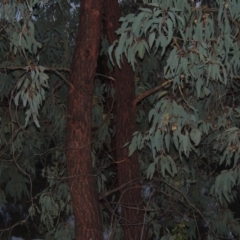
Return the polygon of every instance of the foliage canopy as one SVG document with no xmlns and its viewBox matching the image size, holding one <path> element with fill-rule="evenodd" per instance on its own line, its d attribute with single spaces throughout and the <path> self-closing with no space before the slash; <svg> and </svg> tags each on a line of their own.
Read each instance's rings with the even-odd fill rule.
<svg viewBox="0 0 240 240">
<path fill-rule="evenodd" d="M 119 39 L 110 47 L 105 38 L 102 38 L 101 56 L 106 59 L 111 67 L 121 67 L 124 55 L 135 71 L 136 100 L 132 104 L 137 104 L 136 129 L 131 142 L 127 143 L 130 155 L 137 150 L 142 174 L 142 197 L 146 207 L 145 220 L 150 239 L 240 239 L 240 228 L 234 203 L 239 197 L 240 175 L 239 161 L 240 153 L 239 143 L 240 139 L 239 118 L 240 40 L 239 3 L 235 0 L 217 0 L 210 5 L 186 0 L 144 0 L 126 12 L 125 2 L 122 3 L 124 13 L 120 20 L 121 26 L 117 32 Z M 1 56 L 0 67 L 0 156 L 0 204 L 6 206 L 11 203 L 28 202 L 23 206 L 28 209 L 28 213 L 20 223 L 35 222 L 39 223 L 38 232 L 44 235 L 44 239 L 73 239 L 73 226 L 69 220 L 72 210 L 67 183 L 64 148 L 66 116 L 66 100 L 69 83 L 67 79 L 76 32 L 77 14 L 75 6 L 63 1 L 40 1 L 6 1 L 0 5 Z M 114 132 L 112 125 L 114 102 L 114 87 L 98 74 L 95 81 L 92 115 L 92 159 L 95 170 L 97 185 L 100 196 L 113 189 L 116 176 L 116 172 L 109 149 Z M 111 235 L 112 239 L 121 239 L 121 212 L 118 203 L 118 194 L 113 191 L 106 201 L 101 202 L 103 221 L 105 228 L 104 236 Z M 2 231 L 11 229 L 7 222 Z M 116 61 L 114 66 L 113 56 Z M 113 101 L 109 104 L 110 97 Z"/>
</svg>

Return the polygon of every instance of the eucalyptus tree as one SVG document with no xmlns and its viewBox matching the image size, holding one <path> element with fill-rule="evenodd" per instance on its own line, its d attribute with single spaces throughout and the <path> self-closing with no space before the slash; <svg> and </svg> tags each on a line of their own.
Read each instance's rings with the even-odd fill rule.
<svg viewBox="0 0 240 240">
<path fill-rule="evenodd" d="M 140 178 L 141 177 L 139 164 L 137 154 L 133 154 L 130 157 L 128 153 L 128 148 L 123 148 L 125 143 L 131 140 L 132 135 L 135 130 L 135 122 L 136 108 L 132 103 L 135 97 L 135 92 L 134 73 L 126 58 L 125 57 L 121 68 L 115 67 L 111 73 L 110 73 L 114 80 L 115 94 L 115 101 L 116 101 L 114 114 L 115 116 L 115 121 L 116 135 L 112 142 L 112 146 L 116 149 L 114 157 L 117 164 L 117 178 L 120 191 L 119 205 L 121 206 L 121 213 L 123 233 L 123 239 L 129 240 L 132 239 L 146 239 L 146 233 L 144 227 L 144 212 L 141 195 Z M 117 34 L 115 32 L 119 27 L 119 19 L 121 15 L 119 4 L 115 1 L 107 0 L 104 1 L 105 19 L 103 26 L 106 30 L 106 38 L 111 45 L 117 38 Z M 129 11 L 129 4 L 127 4 L 127 9 Z"/>
<path fill-rule="evenodd" d="M 97 65 L 101 32 L 101 23 L 103 7 L 103 0 L 82 0 L 81 2 L 79 23 L 78 28 L 78 35 L 72 62 L 70 80 L 70 84 L 68 96 L 67 115 L 68 120 L 67 125 L 67 133 L 66 150 L 69 185 L 73 207 L 75 220 L 75 239 L 102 239 L 102 228 L 100 212 L 100 207 L 98 203 L 98 197 L 93 170 L 91 156 L 91 144 L 92 138 L 91 133 L 93 88 L 94 84 L 94 77 Z"/>
<path fill-rule="evenodd" d="M 97 197 L 91 162 L 92 155 L 93 165 L 102 165 L 101 158 L 98 162 L 98 152 L 102 152 L 102 141 L 109 140 L 110 134 L 107 122 L 108 117 L 103 118 L 104 104 L 104 94 L 110 92 L 113 98 L 113 88 L 106 87 L 100 82 L 96 83 L 95 91 L 93 87 L 93 78 L 97 62 L 100 33 L 101 14 L 102 2 L 90 5 L 81 0 L 79 28 L 76 49 L 74 55 L 71 50 L 75 44 L 75 27 L 77 22 L 74 14 L 69 14 L 71 10 L 68 3 L 49 1 L 35 1 L 33 2 L 7 2 L 2 4 L 2 15 L 3 29 L 6 45 L 2 49 L 6 55 L 12 55 L 18 62 L 2 60 L 2 74 L 7 79 L 14 74 L 14 80 L 11 85 L 7 82 L 8 92 L 2 87 L 3 101 L 7 111 L 3 119 L 2 130 L 9 126 L 7 134 L 9 141 L 3 141 L 3 156 L 7 158 L 6 150 L 12 146 L 13 150 L 8 153 L 14 160 L 4 159 L 3 166 L 3 198 L 2 203 L 27 200 L 28 215 L 8 227 L 3 226 L 1 232 L 14 229 L 15 226 L 28 222 L 30 218 L 34 221 L 40 221 L 39 232 L 46 233 L 46 238 L 72 238 L 72 226 L 68 221 L 66 225 L 62 214 L 68 217 L 72 212 L 70 201 L 70 193 L 74 211 L 76 230 L 76 238 L 91 237 L 95 238 L 102 238 L 101 223 L 98 204 L 92 200 L 97 201 Z M 102 174 L 102 168 L 95 168 L 99 188 L 103 193 L 106 173 Z M 98 132 L 91 144 L 91 122 L 93 126 L 97 126 Z M 67 155 L 69 189 L 66 184 L 65 152 Z M 122 157 L 120 149 L 125 140 L 124 134 L 118 147 L 117 157 Z M 67 149 L 64 144 L 66 119 L 68 120 L 67 137 Z M 68 80 L 69 66 L 73 54 L 73 59 L 70 80 Z M 126 180 L 131 181 L 131 171 L 128 179 L 121 176 L 120 185 Z M 68 108 L 66 116 L 66 95 L 69 87 Z M 138 196 L 132 196 L 140 202 L 140 189 L 137 188 Z M 40 187 L 36 186 L 40 177 L 43 183 Z M 24 132 L 29 132 L 35 137 L 35 141 Z M 91 121 L 92 102 L 93 98 L 93 117 Z M 114 6 L 118 12 L 120 7 L 116 3 Z M 125 129 L 125 133 L 130 137 L 131 133 Z M 14 155 L 16 146 L 18 150 L 18 155 Z M 134 87 L 129 94 L 134 95 Z M 95 44 L 89 39 L 95 39 Z M 129 212 L 128 208 L 122 212 Z M 95 94 L 94 98 L 92 96 L 93 90 Z M 127 155 L 126 148 L 123 153 Z M 38 173 L 42 168 L 42 174 Z M 23 163 L 19 162 L 23 158 Z M 137 168 L 135 172 L 139 174 Z M 117 131 L 121 133 L 121 129 Z"/>
<path fill-rule="evenodd" d="M 69 82 L 67 78 L 72 55 L 72 50 L 76 33 L 75 29 L 77 22 L 76 18 L 77 14 L 66 1 L 58 4 L 53 1 L 3 1 L 0 8 L 1 26 L 1 40 L 0 44 L 1 54 L 1 89 L 0 93 L 1 101 L 0 115 L 1 119 L 1 139 L 0 143 L 1 159 L 0 169 L 1 193 L 0 204 L 7 208 L 12 204 L 21 204 L 24 210 L 22 215 L 16 218 L 10 217 L 9 222 L 5 221 L 1 222 L 1 234 L 13 234 L 18 225 L 23 225 L 29 230 L 29 222 L 33 223 L 36 228 L 31 231 L 44 234 L 46 239 L 60 236 L 65 239 L 73 237 L 73 225 L 65 220 L 72 212 L 68 187 L 66 182 L 65 159 L 65 145 L 66 99 Z M 65 21 L 57 21 L 61 18 Z M 29 231 L 24 230 L 27 235 Z M 24 236 L 29 238 L 32 236 Z"/>
<path fill-rule="evenodd" d="M 146 1 L 144 7 L 140 8 L 138 12 L 129 14 L 120 19 L 122 26 L 118 29 L 119 39 L 109 49 L 110 57 L 114 56 L 117 65 L 121 67 L 122 58 L 126 57 L 135 71 L 136 88 L 138 95 L 133 102 L 138 106 L 138 115 L 139 131 L 135 132 L 129 145 L 130 155 L 138 149 L 139 157 L 146 180 L 143 195 L 148 209 L 145 220 L 151 227 L 148 234 L 163 239 L 239 239 L 239 223 L 231 209 L 231 202 L 238 200 L 239 180 L 239 85 L 239 3 L 235 1 L 220 1 L 211 2 L 211 8 L 201 1 L 174 0 L 168 1 Z"/>
</svg>

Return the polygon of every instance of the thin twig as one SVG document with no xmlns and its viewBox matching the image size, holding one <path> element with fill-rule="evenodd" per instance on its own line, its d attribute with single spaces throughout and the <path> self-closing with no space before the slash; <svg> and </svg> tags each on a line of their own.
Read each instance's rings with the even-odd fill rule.
<svg viewBox="0 0 240 240">
<path fill-rule="evenodd" d="M 109 76 L 97 73 L 96 72 L 95 76 L 99 76 L 112 80 L 114 83 L 116 80 L 114 78 Z"/>
</svg>

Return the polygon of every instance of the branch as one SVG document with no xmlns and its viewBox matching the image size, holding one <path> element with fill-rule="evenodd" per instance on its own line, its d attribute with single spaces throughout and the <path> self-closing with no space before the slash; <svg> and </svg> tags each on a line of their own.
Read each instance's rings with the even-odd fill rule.
<svg viewBox="0 0 240 240">
<path fill-rule="evenodd" d="M 56 69 L 52 69 L 52 71 L 53 71 L 63 80 L 71 87 L 74 89 L 74 87 L 72 83 L 68 80 Z"/>
<path fill-rule="evenodd" d="M 167 81 L 158 86 L 147 91 L 141 94 L 135 98 L 134 102 L 133 100 L 133 105 L 135 106 L 142 100 L 152 94 L 158 91 L 170 83 L 173 82 L 173 79 L 171 79 Z"/>
<path fill-rule="evenodd" d="M 0 67 L 0 72 L 10 70 L 26 70 L 27 67 L 29 67 L 33 66 L 34 68 L 39 66 L 37 65 L 30 65 L 28 66 L 12 66 Z M 70 69 L 66 68 L 56 68 L 44 67 L 46 71 L 61 71 L 70 72 Z"/>
<path fill-rule="evenodd" d="M 139 181 L 144 179 L 146 178 L 140 178 L 142 177 L 138 178 L 124 184 L 122 184 L 122 185 L 107 192 L 102 194 L 102 195 L 99 196 L 99 200 L 103 200 L 104 199 L 110 195 L 124 188 L 129 185 L 131 185 L 137 182 L 141 182 Z"/>
<path fill-rule="evenodd" d="M 96 72 L 95 76 L 101 76 L 108 79 L 113 80 L 111 81 L 115 82 L 115 79 L 106 75 L 101 74 L 97 73 Z"/>
<path fill-rule="evenodd" d="M 47 71 L 51 72 L 55 72 L 56 76 L 57 75 L 63 80 L 70 86 L 73 88 L 75 87 L 71 84 L 71 82 L 66 79 L 60 72 L 61 71 L 67 72 L 71 72 L 70 69 L 66 68 L 56 68 L 44 67 L 44 70 Z M 32 70 L 39 66 L 37 65 L 30 65 L 30 66 L 12 66 L 4 67 L 0 67 L 0 72 L 4 71 L 13 70 L 11 71 L 16 70 L 25 70 L 26 72 L 27 68 L 28 67 L 30 67 L 31 71 Z"/>
</svg>

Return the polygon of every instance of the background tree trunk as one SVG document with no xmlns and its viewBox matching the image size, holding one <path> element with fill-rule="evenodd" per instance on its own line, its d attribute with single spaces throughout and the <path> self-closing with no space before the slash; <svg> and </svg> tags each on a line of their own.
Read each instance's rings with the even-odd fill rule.
<svg viewBox="0 0 240 240">
<path fill-rule="evenodd" d="M 124 240 L 135 240 L 146 239 L 144 228 L 144 213 L 142 210 L 142 202 L 140 184 L 140 172 L 138 159 L 136 154 L 133 154 L 130 159 L 128 156 L 129 152 L 128 147 L 123 148 L 123 146 L 126 142 L 131 141 L 132 135 L 135 130 L 135 118 L 136 110 L 134 105 L 132 104 L 135 97 L 134 73 L 131 67 L 128 63 L 125 58 L 120 70 L 116 65 L 112 74 L 117 83 L 115 83 L 116 89 L 116 152 L 118 171 L 118 182 L 119 186 L 129 183 L 127 188 L 122 189 L 120 199 L 122 223 L 124 234 Z M 104 26 L 108 40 L 111 45 L 117 38 L 115 31 L 119 28 L 120 8 L 117 0 L 104 0 L 104 15 L 105 17 Z"/>
<path fill-rule="evenodd" d="M 99 45 L 101 33 L 102 5 L 103 6 L 102 0 L 81 0 L 80 15 L 78 30 L 78 35 L 76 43 L 75 51 L 73 56 L 70 79 L 73 86 L 69 88 L 67 112 L 68 113 L 67 130 L 67 165 L 70 191 L 75 219 L 75 229 L 76 239 L 97 240 L 102 238 L 102 225 L 99 204 L 95 179 L 93 175 L 93 171 L 91 157 L 91 125 L 92 105 L 93 83 L 99 51 Z"/>
</svg>

